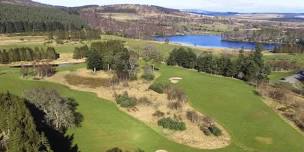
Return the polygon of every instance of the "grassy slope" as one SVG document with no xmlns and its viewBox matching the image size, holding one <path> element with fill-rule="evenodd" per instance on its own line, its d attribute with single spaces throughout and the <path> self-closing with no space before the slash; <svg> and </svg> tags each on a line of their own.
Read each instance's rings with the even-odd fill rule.
<svg viewBox="0 0 304 152">
<path fill-rule="evenodd" d="M 272 72 L 270 76 L 269 74 L 269 77 L 270 81 L 279 81 L 279 80 L 288 76 L 290 76 L 296 73 L 294 72 L 290 71 L 292 72 Z"/>
<path fill-rule="evenodd" d="M 158 81 L 167 81 L 170 76 L 179 76 L 184 78 L 180 84 L 186 91 L 190 98 L 192 105 L 198 110 L 209 115 L 214 118 L 226 128 L 232 136 L 233 142 L 229 147 L 222 149 L 212 151 L 233 152 L 257 151 L 262 152 L 284 152 L 289 151 L 296 152 L 300 152 L 303 147 L 304 141 L 304 137 L 298 133 L 282 120 L 273 112 L 253 93 L 253 89 L 240 81 L 221 78 L 182 69 L 162 66 L 162 75 Z M 116 146 L 127 148 L 134 148 L 139 147 L 148 152 L 152 152 L 158 149 L 166 149 L 173 152 L 201 152 L 206 151 L 189 148 L 169 141 L 142 123 L 119 111 L 113 103 L 97 98 L 94 94 L 71 90 L 61 85 L 40 81 L 30 81 L 22 80 L 17 76 L 18 70 L 14 70 L 2 68 L 0 73 L 7 73 L 0 75 L 0 91 L 10 90 L 12 92 L 20 95 L 25 90 L 34 87 L 47 87 L 54 88 L 64 95 L 75 98 L 80 103 L 79 110 L 83 115 L 85 119 L 81 128 L 68 130 L 70 134 L 74 134 L 74 140 L 78 145 L 82 152 L 94 152 L 103 151 L 111 147 Z M 273 139 L 273 144 L 267 145 L 254 140 L 256 136 L 269 137 Z M 66 68 L 60 70 L 68 70 Z"/>
<path fill-rule="evenodd" d="M 271 54 L 269 55 L 265 55 L 264 58 L 266 61 L 275 60 L 286 60 L 297 63 L 298 64 L 302 67 L 304 67 L 304 54 Z"/>
<path fill-rule="evenodd" d="M 154 151 L 162 148 L 174 151 L 196 151 L 192 149 L 172 142 L 159 135 L 150 128 L 139 121 L 132 118 L 123 112 L 118 110 L 114 103 L 98 98 L 95 94 L 71 90 L 64 86 L 46 82 L 32 81 L 21 80 L 17 75 L 18 71 L 5 68 L 0 68 L 0 85 L 1 83 L 0 91 L 6 91 L 8 90 L 16 94 L 21 95 L 24 90 L 36 87 L 46 87 L 55 89 L 65 96 L 71 97 L 75 98 L 80 105 L 79 110 L 84 116 L 84 121 L 81 128 L 78 128 L 69 130 L 70 135 L 74 133 L 74 140 L 78 145 L 82 152 L 99 152 L 117 146 L 127 148 L 134 148 L 139 147 L 148 151 Z"/>
<path fill-rule="evenodd" d="M 225 149 L 225 151 L 253 151 L 266 152 L 293 151 L 297 152 L 303 151 L 304 137 L 286 123 L 275 113 L 263 103 L 259 97 L 254 94 L 253 88 L 242 82 L 237 80 L 232 80 L 228 78 L 220 78 L 191 71 L 187 71 L 177 68 L 165 67 L 163 66 L 161 71 L 162 75 L 158 81 L 166 81 L 173 76 L 178 76 L 184 78 L 179 85 L 185 89 L 190 98 L 192 106 L 198 110 L 209 115 L 217 120 L 229 131 L 232 136 L 233 142 L 231 148 L 236 150 Z M 272 140 L 272 144 L 269 145 L 258 141 L 255 137 L 263 137 L 263 139 Z"/>
<path fill-rule="evenodd" d="M 164 66 L 161 71 L 162 75 L 158 81 L 167 81 L 170 76 L 180 76 L 184 78 L 179 85 L 185 88 L 193 106 L 198 110 L 209 115 L 218 120 L 230 133 L 233 139 L 232 145 L 224 149 L 212 151 L 235 152 L 253 151 L 266 152 L 284 152 L 289 151 L 296 152 L 300 152 L 304 144 L 304 138 L 284 122 L 253 93 L 253 89 L 240 81 L 221 78 L 186 70 Z M 0 91 L 6 91 L 7 89 L 19 95 L 24 90 L 33 87 L 42 86 L 55 88 L 66 96 L 75 97 L 80 104 L 79 110 L 84 114 L 85 120 L 82 127 L 69 132 L 75 134 L 75 141 L 83 152 L 89 152 L 102 151 L 114 146 L 118 146 L 128 148 L 134 148 L 139 147 L 149 152 L 159 149 L 166 149 L 173 152 L 198 151 L 204 151 L 189 148 L 169 141 L 152 130 L 140 122 L 119 111 L 114 104 L 98 98 L 94 94 L 84 92 L 74 91 L 60 85 L 44 82 L 20 80 L 17 75 L 18 71 L 9 69 L 7 74 L 1 75 L 4 70 L 3 67 L 0 71 Z M 141 50 L 148 44 L 154 45 L 166 55 L 176 46 L 145 41 L 128 39 L 124 39 L 129 47 L 136 50 Z M 74 45 L 68 44 L 63 45 L 58 45 L 59 52 L 64 53 L 72 52 Z M 257 136 L 262 137 L 268 142 L 272 138 L 272 144 L 268 145 L 260 142 L 255 139 Z M 63 66 L 60 70 L 68 70 L 86 66 L 83 63 L 72 68 Z M 296 56 L 295 60 L 301 60 L 302 56 Z M 272 59 L 272 56 L 266 56 L 266 59 Z M 109 39 L 108 35 L 105 39 Z"/>
</svg>

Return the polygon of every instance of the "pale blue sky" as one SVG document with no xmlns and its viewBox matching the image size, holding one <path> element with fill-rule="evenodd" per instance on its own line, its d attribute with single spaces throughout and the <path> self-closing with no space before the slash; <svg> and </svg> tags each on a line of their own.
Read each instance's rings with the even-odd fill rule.
<svg viewBox="0 0 304 152">
<path fill-rule="evenodd" d="M 77 6 L 93 4 L 101 5 L 114 4 L 127 4 L 125 3 L 131 4 L 149 4 L 167 7 L 171 8 L 186 9 L 192 8 L 197 9 L 202 9 L 212 11 L 227 11 L 250 12 L 299 12 L 304 13 L 304 0 L 33 0 L 35 1 L 54 5 L 73 6 Z"/>
</svg>

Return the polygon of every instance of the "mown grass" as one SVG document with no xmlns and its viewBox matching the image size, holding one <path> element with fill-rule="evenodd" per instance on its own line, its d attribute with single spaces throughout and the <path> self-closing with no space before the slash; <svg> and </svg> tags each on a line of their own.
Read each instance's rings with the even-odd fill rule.
<svg viewBox="0 0 304 152">
<path fill-rule="evenodd" d="M 225 148 L 216 150 L 201 150 L 195 149 L 169 141 L 155 130 L 148 127 L 141 122 L 120 111 L 114 103 L 99 98 L 94 94 L 72 90 L 64 86 L 52 83 L 41 81 L 22 80 L 18 75 L 18 69 L 0 68 L 1 73 L 0 78 L 0 91 L 4 92 L 8 90 L 17 95 L 21 95 L 24 90 L 36 87 L 42 87 L 53 88 L 60 92 L 62 95 L 75 98 L 79 105 L 79 110 L 84 116 L 84 121 L 81 128 L 69 129 L 68 133 L 74 135 L 74 142 L 82 152 L 100 152 L 116 146 L 131 150 L 139 147 L 148 152 L 153 152 L 158 149 L 165 149 L 171 152 L 203 152 L 207 151 L 222 152 L 285 152 L 289 151 L 296 152 L 302 152 L 304 143 L 304 137 L 285 122 L 281 118 L 262 102 L 260 98 L 253 92 L 253 88 L 241 81 L 204 74 L 189 70 L 173 67 L 161 66 L 161 75 L 157 81 L 160 82 L 168 82 L 170 77 L 177 76 L 183 78 L 178 85 L 184 89 L 189 97 L 190 102 L 195 109 L 212 117 L 225 127 L 232 137 L 232 141 L 231 145 Z M 267 139 L 267 143 L 262 140 L 256 140 L 262 138 Z M 72 66 L 72 70 L 77 67 Z"/>
<path fill-rule="evenodd" d="M 293 151 L 298 152 L 303 151 L 304 137 L 283 120 L 265 104 L 263 103 L 261 98 L 254 93 L 254 88 L 241 81 L 228 78 L 219 77 L 200 73 L 194 71 L 171 67 L 162 66 L 160 71 L 162 75 L 157 81 L 160 82 L 168 82 L 169 77 L 180 77 L 184 79 L 178 84 L 183 88 L 184 88 L 188 96 L 193 107 L 197 110 L 210 116 L 215 119 L 226 128 L 232 137 L 232 145 L 228 148 L 224 149 L 224 151 L 232 151 L 236 152 L 240 151 L 278 152 L 282 152 Z M 271 143 L 258 140 L 259 138 L 268 139 Z"/>
<path fill-rule="evenodd" d="M 73 43 L 57 44 L 45 44 L 42 42 L 34 42 L 32 43 L 21 43 L 5 45 L 1 45 L 0 48 L 1 49 L 7 49 L 19 47 L 24 47 L 35 48 L 35 47 L 47 49 L 45 48 L 50 47 L 54 47 L 58 53 L 73 53 L 75 47 L 79 47 L 84 45 L 88 42 L 81 43 L 75 42 L 76 43 L 71 42 Z"/>
</svg>

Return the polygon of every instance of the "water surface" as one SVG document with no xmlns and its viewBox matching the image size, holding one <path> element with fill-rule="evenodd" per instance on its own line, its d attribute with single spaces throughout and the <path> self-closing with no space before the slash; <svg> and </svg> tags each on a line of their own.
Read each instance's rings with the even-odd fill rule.
<svg viewBox="0 0 304 152">
<path fill-rule="evenodd" d="M 169 36 L 165 36 L 163 37 L 159 36 L 155 37 L 155 40 L 160 41 L 164 41 L 167 39 L 172 43 L 183 44 L 196 46 L 210 48 L 225 48 L 242 49 L 240 48 L 249 49 L 253 49 L 256 47 L 256 43 L 250 42 L 244 42 L 228 41 L 223 41 L 221 35 L 211 34 L 204 34 L 202 35 L 185 35 Z M 274 44 L 263 44 L 263 47 L 268 50 L 272 50 L 275 46 Z"/>
</svg>

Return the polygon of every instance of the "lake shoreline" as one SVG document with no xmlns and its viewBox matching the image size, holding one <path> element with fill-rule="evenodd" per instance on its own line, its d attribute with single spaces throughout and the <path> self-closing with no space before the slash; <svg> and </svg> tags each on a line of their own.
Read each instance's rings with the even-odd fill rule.
<svg viewBox="0 0 304 152">
<path fill-rule="evenodd" d="M 160 42 L 164 42 L 168 40 L 170 43 L 183 45 L 188 46 L 204 48 L 227 49 L 239 49 L 254 50 L 256 46 L 259 42 L 248 42 L 238 41 L 224 40 L 221 35 L 222 34 L 213 34 L 207 33 L 209 34 L 205 34 L 193 35 L 194 34 L 188 35 L 184 35 L 164 36 L 156 36 L 155 35 L 154 40 Z M 277 44 L 261 43 L 266 50 L 272 50 L 276 45 Z"/>
</svg>

